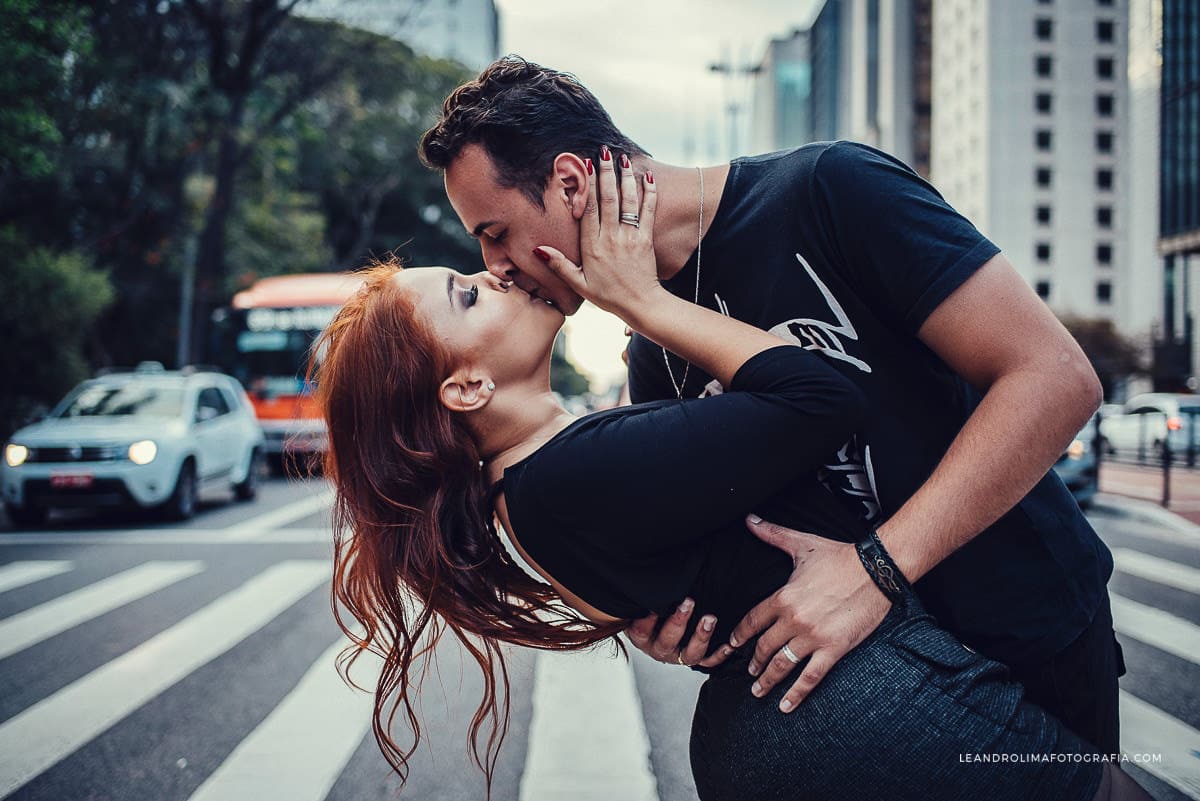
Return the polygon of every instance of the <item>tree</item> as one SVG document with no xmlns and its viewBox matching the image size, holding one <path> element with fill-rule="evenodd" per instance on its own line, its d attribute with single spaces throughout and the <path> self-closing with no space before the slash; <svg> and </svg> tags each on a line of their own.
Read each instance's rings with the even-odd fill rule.
<svg viewBox="0 0 1200 801">
<path fill-rule="evenodd" d="M 1088 357 L 1101 382 L 1106 397 L 1110 397 L 1117 381 L 1132 375 L 1145 374 L 1147 367 L 1143 364 L 1142 350 L 1136 343 L 1120 334 L 1110 319 L 1064 316 L 1061 320 Z"/>
<path fill-rule="evenodd" d="M 4 192 L 10 180 L 17 177 L 42 178 L 53 172 L 62 135 L 52 110 L 47 107 L 47 99 L 60 99 L 63 73 L 67 66 L 67 55 L 78 42 L 83 23 L 83 14 L 69 3 L 40 0 L 0 0 L 0 197 Z"/>
<path fill-rule="evenodd" d="M 52 404 L 89 373 L 83 346 L 89 328 L 113 298 L 113 289 L 104 273 L 93 268 L 84 257 L 75 252 L 57 253 L 45 248 L 32 247 L 10 226 L 0 230 L 0 246 L 7 258 L 4 288 L 6 301 L 0 305 L 0 339 L 5 345 L 0 351 L 0 374 L 5 376 L 9 386 L 0 396 L 0 438 L 5 438 L 39 408 Z"/>
</svg>

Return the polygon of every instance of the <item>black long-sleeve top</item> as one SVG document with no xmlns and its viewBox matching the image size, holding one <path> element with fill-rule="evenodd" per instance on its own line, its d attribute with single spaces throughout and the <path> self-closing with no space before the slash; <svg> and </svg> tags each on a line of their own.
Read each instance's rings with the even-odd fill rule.
<svg viewBox="0 0 1200 801">
<path fill-rule="evenodd" d="M 747 610 L 784 584 L 792 571 L 791 557 L 757 539 L 745 526 L 744 518 L 750 511 L 789 527 L 844 541 L 857 541 L 865 531 L 865 524 L 817 481 L 816 472 L 857 430 L 866 410 L 857 388 L 815 354 L 793 345 L 782 345 L 753 356 L 738 371 L 725 393 L 710 398 L 644 403 L 593 414 L 574 422 L 527 458 L 505 469 L 502 482 L 513 534 L 529 555 L 568 589 L 599 610 L 620 618 L 638 618 L 651 611 L 665 616 L 687 595 L 697 602 L 687 634 L 705 612 L 717 615 L 711 648 L 720 646 Z"/>
</svg>

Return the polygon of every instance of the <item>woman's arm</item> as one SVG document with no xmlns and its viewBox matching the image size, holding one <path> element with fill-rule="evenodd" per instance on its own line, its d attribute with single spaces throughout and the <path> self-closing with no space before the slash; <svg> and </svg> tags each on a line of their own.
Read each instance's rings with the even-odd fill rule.
<svg viewBox="0 0 1200 801">
<path fill-rule="evenodd" d="M 654 217 L 657 195 L 652 173 L 644 175 L 640 214 L 636 178 L 630 169 L 623 170 L 619 200 L 614 163 L 611 159 L 598 162 L 598 174 L 588 176 L 591 199 L 580 223 L 582 265 L 575 265 L 555 249 L 543 246 L 534 251 L 579 295 L 622 318 L 633 329 L 692 363 L 728 387 L 739 368 L 758 353 L 781 344 L 781 340 L 760 329 L 672 295 L 658 280 L 653 247 Z M 640 215 L 640 227 L 618 222 L 620 213 Z"/>
</svg>

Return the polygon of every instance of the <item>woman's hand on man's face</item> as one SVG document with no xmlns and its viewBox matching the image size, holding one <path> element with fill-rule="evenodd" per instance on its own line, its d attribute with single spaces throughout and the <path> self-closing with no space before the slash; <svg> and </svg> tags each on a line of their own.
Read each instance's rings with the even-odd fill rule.
<svg viewBox="0 0 1200 801">
<path fill-rule="evenodd" d="M 665 291 L 658 280 L 653 244 L 654 219 L 657 195 L 652 173 L 646 172 L 641 181 L 642 193 L 639 201 L 638 180 L 627 157 L 621 156 L 620 190 L 613 155 L 604 147 L 600 163 L 594 165 L 588 160 L 588 201 L 580 223 L 581 264 L 576 265 L 551 246 L 538 246 L 533 253 L 545 262 L 568 287 L 597 306 L 613 313 L 630 323 Z"/>
</svg>

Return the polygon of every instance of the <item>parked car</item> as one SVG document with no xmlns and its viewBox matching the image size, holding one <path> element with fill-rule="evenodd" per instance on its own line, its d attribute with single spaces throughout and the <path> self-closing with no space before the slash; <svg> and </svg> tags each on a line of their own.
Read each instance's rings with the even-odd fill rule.
<svg viewBox="0 0 1200 801">
<path fill-rule="evenodd" d="M 1081 508 L 1086 509 L 1091 506 L 1098 488 L 1097 454 L 1094 447 L 1096 433 L 1097 415 L 1093 416 L 1068 446 L 1053 467 L 1054 471 L 1070 490 Z"/>
<path fill-rule="evenodd" d="M 1148 393 L 1132 397 L 1117 413 L 1102 410 L 1100 429 L 1106 452 L 1125 456 L 1143 455 L 1151 459 L 1158 456 L 1165 440 L 1175 454 L 1185 454 L 1189 447 L 1200 448 L 1200 432 L 1195 428 L 1200 410 L 1200 396 L 1188 394 Z"/>
<path fill-rule="evenodd" d="M 41 525 L 51 508 L 130 506 L 158 509 L 168 519 L 184 520 L 194 515 L 198 490 L 227 484 L 241 501 L 255 497 L 262 463 L 263 434 L 247 396 L 236 380 L 218 372 L 196 369 L 166 371 L 158 363 L 145 363 L 133 371 L 110 373 L 84 382 L 67 395 L 42 421 L 18 430 L 5 445 L 0 471 L 0 489 L 8 516 L 19 525 Z"/>
</svg>

